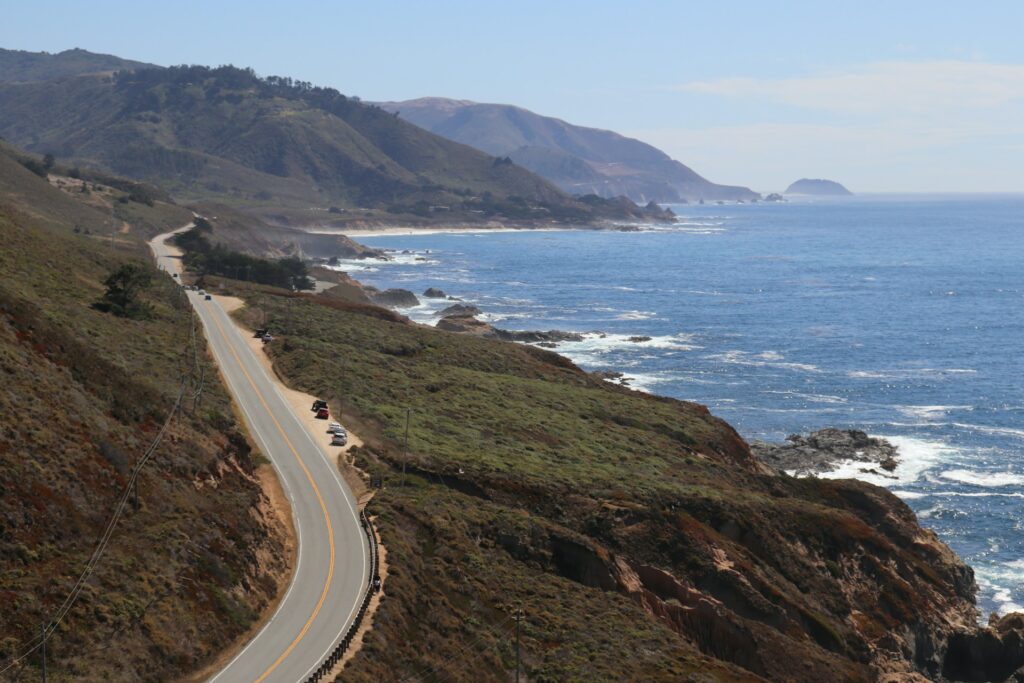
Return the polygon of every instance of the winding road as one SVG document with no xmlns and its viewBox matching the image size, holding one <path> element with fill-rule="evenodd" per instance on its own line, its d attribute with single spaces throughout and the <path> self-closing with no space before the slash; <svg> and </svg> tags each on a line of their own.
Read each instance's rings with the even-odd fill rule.
<svg viewBox="0 0 1024 683">
<path fill-rule="evenodd" d="M 196 291 L 186 292 L 202 323 L 215 359 L 256 443 L 274 465 L 290 502 L 298 539 L 297 560 L 292 582 L 273 616 L 230 662 L 208 683 L 268 682 L 296 682 L 305 680 L 320 664 L 352 622 L 367 587 L 369 560 L 365 537 L 359 521 L 356 502 L 350 490 L 314 440 L 310 429 L 323 429 L 323 421 L 314 421 L 312 412 L 299 416 L 282 396 L 232 320 L 216 300 L 207 300 Z M 149 243 L 160 269 L 181 274 L 181 263 L 176 249 L 165 243 L 172 234 L 188 229 L 191 225 L 156 237 Z"/>
</svg>

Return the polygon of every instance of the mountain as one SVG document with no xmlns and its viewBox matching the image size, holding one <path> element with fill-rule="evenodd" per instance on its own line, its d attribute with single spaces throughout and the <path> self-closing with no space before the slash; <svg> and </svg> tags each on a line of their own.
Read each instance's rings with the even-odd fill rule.
<svg viewBox="0 0 1024 683">
<path fill-rule="evenodd" d="M 4 49 L 0 48 L 0 83 L 19 83 L 43 81 L 86 74 L 108 73 L 120 70 L 133 70 L 145 68 L 154 68 L 154 65 L 124 59 L 111 55 L 99 54 L 76 48 L 53 54 L 42 52 L 33 52 Z"/>
<path fill-rule="evenodd" d="M 259 78 L 248 68 L 183 66 L 122 71 L 112 74 L 67 76 L 45 81 L 0 84 L 0 135 L 28 150 L 158 184 L 183 201 L 213 200 L 265 216 L 278 223 L 347 225 L 376 220 L 479 222 L 483 220 L 586 223 L 607 219 L 635 219 L 647 217 L 641 208 L 616 202 L 581 202 L 509 159 L 499 159 L 428 132 L 381 109 L 329 89 L 278 77 Z"/>
<path fill-rule="evenodd" d="M 718 185 L 707 180 L 691 169 L 652 146 L 610 131 L 577 126 L 555 118 L 540 115 L 519 107 L 440 98 L 422 98 L 398 102 L 383 102 L 380 106 L 430 131 L 497 156 L 506 157 L 546 178 L 570 194 L 595 194 L 605 197 L 624 195 L 639 203 L 707 200 L 749 200 L 759 198 L 758 194 L 744 187 Z"/>
<path fill-rule="evenodd" d="M 795 194 L 825 196 L 852 196 L 853 193 L 840 184 L 834 181 L 823 179 L 808 179 L 804 178 L 794 182 L 786 189 L 785 194 Z"/>
</svg>

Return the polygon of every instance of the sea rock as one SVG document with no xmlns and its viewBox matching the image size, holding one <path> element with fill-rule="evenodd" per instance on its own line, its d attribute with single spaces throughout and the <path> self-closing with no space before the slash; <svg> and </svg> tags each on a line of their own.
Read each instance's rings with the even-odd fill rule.
<svg viewBox="0 0 1024 683">
<path fill-rule="evenodd" d="M 831 180 L 823 179 L 813 179 L 803 178 L 791 184 L 784 193 L 788 195 L 794 194 L 824 196 L 849 196 L 853 194 L 849 190 L 839 183 Z"/>
<path fill-rule="evenodd" d="M 647 336 L 632 336 L 628 338 L 628 341 L 635 343 L 641 343 L 651 341 L 653 337 Z"/>
<path fill-rule="evenodd" d="M 442 318 L 436 325 L 437 328 L 446 331 L 467 334 L 484 337 L 490 337 L 494 336 L 495 330 L 489 323 L 479 320 L 471 315 L 452 315 Z"/>
<path fill-rule="evenodd" d="M 483 312 L 477 306 L 464 304 L 455 304 L 438 312 L 437 315 L 441 317 L 456 316 L 476 316 L 481 314 Z"/>
<path fill-rule="evenodd" d="M 805 435 L 789 435 L 785 444 L 776 444 L 759 441 L 751 441 L 750 448 L 754 455 L 763 462 L 777 469 L 795 472 L 800 475 L 817 474 L 834 470 L 840 462 L 852 460 L 862 462 L 869 466 L 878 466 L 890 473 L 897 467 L 898 448 L 885 440 L 871 437 L 861 430 L 845 430 L 827 428 Z"/>
<path fill-rule="evenodd" d="M 446 293 L 442 290 L 434 287 L 430 287 L 423 292 L 422 296 L 426 298 L 442 298 L 442 299 L 447 297 Z"/>
<path fill-rule="evenodd" d="M 420 303 L 415 294 L 408 290 L 395 288 L 373 293 L 371 297 L 374 303 L 384 306 L 403 308 L 418 306 Z"/>
<path fill-rule="evenodd" d="M 583 341 L 584 337 L 581 333 L 560 331 L 559 330 L 541 331 L 513 331 L 498 329 L 494 329 L 498 338 L 508 341 L 524 342 L 528 343 L 551 342 L 574 342 Z"/>
</svg>

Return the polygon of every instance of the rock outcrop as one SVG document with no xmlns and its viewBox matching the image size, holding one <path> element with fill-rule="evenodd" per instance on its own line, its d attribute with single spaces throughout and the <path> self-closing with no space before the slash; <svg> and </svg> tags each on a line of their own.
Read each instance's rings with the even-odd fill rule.
<svg viewBox="0 0 1024 683">
<path fill-rule="evenodd" d="M 442 290 L 438 288 L 433 287 L 429 287 L 423 292 L 422 296 L 426 298 L 440 298 L 442 299 L 447 297 L 446 293 Z"/>
<path fill-rule="evenodd" d="M 450 315 L 439 320 L 436 326 L 439 329 L 447 331 L 467 334 L 471 334 L 475 336 L 494 337 L 496 332 L 495 328 L 488 323 L 479 320 L 471 315 Z"/>
<path fill-rule="evenodd" d="M 393 288 L 382 291 L 373 290 L 370 288 L 366 288 L 370 293 L 371 300 L 378 305 L 395 308 L 406 308 L 418 306 L 420 303 L 414 293 L 408 290 L 397 288 Z"/>
<path fill-rule="evenodd" d="M 440 311 L 437 315 L 441 317 L 454 316 L 476 316 L 482 313 L 481 309 L 476 306 L 472 305 L 458 303 L 450 306 Z"/>
<path fill-rule="evenodd" d="M 793 472 L 798 475 L 815 474 L 833 471 L 841 461 L 854 461 L 863 462 L 869 471 L 878 468 L 888 472 L 894 471 L 898 463 L 898 448 L 886 440 L 871 437 L 861 430 L 845 430 L 827 428 L 805 435 L 789 435 L 785 444 L 776 444 L 753 440 L 750 445 L 753 454 L 767 464 L 777 469 Z"/>
<path fill-rule="evenodd" d="M 988 627 L 966 632 L 956 633 L 949 639 L 942 668 L 942 675 L 949 680 L 977 682 L 992 681 L 1024 681 L 1024 614 L 1013 613 L 1000 618 L 992 618 Z"/>
</svg>

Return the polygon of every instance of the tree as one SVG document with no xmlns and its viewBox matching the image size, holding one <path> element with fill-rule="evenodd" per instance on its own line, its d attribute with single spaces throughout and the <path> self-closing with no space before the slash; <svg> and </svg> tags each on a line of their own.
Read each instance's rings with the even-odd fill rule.
<svg viewBox="0 0 1024 683">
<path fill-rule="evenodd" d="M 153 274 L 150 268 L 140 262 L 129 262 L 112 272 L 103 283 L 107 289 L 100 302 L 96 303 L 96 308 L 121 317 L 136 318 L 147 318 L 151 313 L 151 306 L 139 300 L 141 293 L 151 285 Z"/>
<path fill-rule="evenodd" d="M 47 172 L 52 169 L 55 164 L 55 158 L 53 154 L 49 153 L 44 155 L 43 161 L 43 165 Z"/>
</svg>

